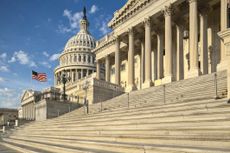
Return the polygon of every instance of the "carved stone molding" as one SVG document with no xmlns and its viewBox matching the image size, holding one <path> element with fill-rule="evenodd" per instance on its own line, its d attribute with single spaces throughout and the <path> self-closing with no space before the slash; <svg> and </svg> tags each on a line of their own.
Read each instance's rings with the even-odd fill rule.
<svg viewBox="0 0 230 153">
<path fill-rule="evenodd" d="M 150 17 L 146 17 L 148 18 L 145 18 L 143 22 L 145 26 L 146 25 L 149 26 L 151 25 L 151 21 Z"/>
<path fill-rule="evenodd" d="M 171 5 L 167 5 L 169 6 L 165 6 L 165 7 L 162 11 L 165 17 L 166 16 L 171 16 L 172 14 L 172 10 L 173 12 L 172 7 Z"/>
<path fill-rule="evenodd" d="M 196 2 L 198 1 L 196 0 L 186 0 L 190 3 L 189 4 Z"/>
</svg>

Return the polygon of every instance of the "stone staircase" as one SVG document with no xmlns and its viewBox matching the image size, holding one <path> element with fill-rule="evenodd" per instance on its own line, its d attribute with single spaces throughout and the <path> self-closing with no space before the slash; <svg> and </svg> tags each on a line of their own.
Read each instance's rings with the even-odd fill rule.
<svg viewBox="0 0 230 153">
<path fill-rule="evenodd" d="M 2 139 L 1 144 L 23 153 L 30 153 L 34 152 L 47 153 L 53 152 L 58 153 L 230 153 L 230 104 L 228 104 L 224 93 L 226 89 L 226 74 L 224 73 L 213 74 L 193 79 L 186 80 L 144 90 L 132 92 L 129 94 L 125 94 L 108 101 L 89 106 L 90 113 L 86 115 L 84 107 L 54 119 L 30 123 L 17 128 L 8 132 Z M 187 89 L 186 85 L 191 87 Z"/>
</svg>

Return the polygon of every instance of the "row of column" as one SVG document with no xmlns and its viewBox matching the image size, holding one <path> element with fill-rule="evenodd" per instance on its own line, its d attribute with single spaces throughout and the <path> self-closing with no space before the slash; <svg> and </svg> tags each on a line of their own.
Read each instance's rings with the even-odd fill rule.
<svg viewBox="0 0 230 153">
<path fill-rule="evenodd" d="M 76 81 L 85 77 L 86 76 L 88 76 L 94 72 L 94 70 L 86 69 L 73 69 L 69 70 L 66 70 L 67 76 L 71 77 L 70 78 L 70 81 L 68 82 L 72 82 L 72 83 Z M 56 72 L 55 77 L 56 83 L 57 85 L 62 84 L 60 80 L 57 78 L 61 78 L 61 77 L 64 72 L 62 71 L 61 71 L 57 73 Z M 84 74 L 85 71 L 85 76 Z"/>
<path fill-rule="evenodd" d="M 61 64 L 59 65 L 67 65 L 73 63 L 81 63 L 94 64 L 94 57 L 93 55 L 83 54 L 72 54 L 74 55 L 70 55 L 66 56 L 68 55 L 62 57 L 61 60 Z"/>
<path fill-rule="evenodd" d="M 32 103 L 22 106 L 22 115 L 23 119 L 32 120 L 36 119 L 35 118 L 35 108 L 33 103 Z"/>
<path fill-rule="evenodd" d="M 157 34 L 157 51 L 154 56 L 157 57 L 157 62 L 154 64 L 156 72 L 157 72 L 156 79 L 162 79 L 162 83 L 168 83 L 174 80 L 180 80 L 184 78 L 184 71 L 183 34 L 183 28 L 181 24 L 176 25 L 176 44 L 177 42 L 176 55 L 177 65 L 176 78 L 173 78 L 173 55 L 172 53 L 173 49 L 172 14 L 172 10 L 171 6 L 166 6 L 164 10 L 165 24 L 165 64 L 163 67 L 163 35 L 160 33 Z M 198 5 L 197 0 L 189 0 L 189 52 L 190 54 L 189 59 L 190 63 L 190 67 L 187 78 L 199 76 L 201 70 L 201 74 L 208 74 L 208 57 L 207 34 L 207 30 L 208 26 L 207 19 L 207 8 L 202 8 L 203 11 L 198 16 Z M 142 68 L 141 69 L 141 77 L 142 83 L 144 80 L 143 88 L 147 88 L 151 86 L 154 80 L 151 80 L 151 53 L 152 49 L 151 42 L 151 30 L 150 18 L 146 18 L 144 21 L 145 31 L 145 40 L 141 47 Z M 128 31 L 128 40 L 129 44 L 128 53 L 128 89 L 131 90 L 134 88 L 134 41 L 133 26 Z M 115 60 L 115 83 L 120 85 L 120 43 L 118 37 L 116 41 Z M 221 25 L 221 29 L 225 29 L 227 24 L 226 9 L 222 9 L 223 8 L 227 8 L 227 0 L 221 0 L 221 18 Z M 201 57 L 201 69 L 199 69 L 198 62 L 199 64 L 198 45 L 198 20 L 200 19 L 200 35 Z M 109 54 L 106 57 L 106 81 L 110 81 L 110 71 Z M 224 61 L 225 53 L 224 49 L 221 49 L 221 62 Z M 100 72 L 100 64 L 98 61 L 97 66 L 97 72 Z M 100 77 L 98 73 L 98 78 Z"/>
</svg>

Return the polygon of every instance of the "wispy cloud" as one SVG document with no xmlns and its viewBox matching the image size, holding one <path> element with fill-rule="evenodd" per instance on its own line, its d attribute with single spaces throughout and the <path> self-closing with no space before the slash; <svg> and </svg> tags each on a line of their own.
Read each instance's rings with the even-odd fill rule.
<svg viewBox="0 0 230 153">
<path fill-rule="evenodd" d="M 0 82 L 5 82 L 5 79 L 2 77 L 0 77 Z"/>
<path fill-rule="evenodd" d="M 45 50 L 42 54 L 46 57 L 49 57 L 49 55 Z"/>
<path fill-rule="evenodd" d="M 19 92 L 13 89 L 11 89 L 4 87 L 6 88 L 0 88 L 0 107 L 11 108 L 15 108 L 19 106 L 20 102 L 20 97 L 21 93 L 17 93 Z"/>
<path fill-rule="evenodd" d="M 49 59 L 50 61 L 54 61 L 58 60 L 58 59 L 60 55 L 58 52 L 57 54 L 55 54 L 51 55 Z"/>
<path fill-rule="evenodd" d="M 37 67 L 36 63 L 31 59 L 27 53 L 21 50 L 20 51 L 16 52 L 18 51 L 14 52 L 14 53 L 10 60 L 7 62 L 11 63 L 18 62 L 23 65 L 27 65 L 31 67 Z"/>
<path fill-rule="evenodd" d="M 82 12 L 78 12 L 72 13 L 72 11 L 67 9 L 65 9 L 63 13 L 63 15 L 65 18 L 66 16 L 69 22 L 69 26 L 59 25 L 58 27 L 58 31 L 62 33 L 66 33 L 70 32 L 75 31 L 78 29 L 79 29 L 79 23 L 82 17 Z"/>
<path fill-rule="evenodd" d="M 90 14 L 94 14 L 95 13 L 99 10 L 97 6 L 96 5 L 92 5 L 92 6 L 89 12 Z"/>
<path fill-rule="evenodd" d="M 41 65 L 47 68 L 51 68 L 51 66 L 48 62 L 44 61 L 39 63 L 41 64 Z"/>
<path fill-rule="evenodd" d="M 0 66 L 0 72 L 9 72 L 9 70 L 7 66 Z"/>
</svg>

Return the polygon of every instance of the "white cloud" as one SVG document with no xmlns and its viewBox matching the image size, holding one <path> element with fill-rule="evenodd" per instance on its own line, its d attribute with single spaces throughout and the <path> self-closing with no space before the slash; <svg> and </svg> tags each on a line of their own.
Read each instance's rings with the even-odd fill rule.
<svg viewBox="0 0 230 153">
<path fill-rule="evenodd" d="M 35 62 L 31 60 L 31 59 L 27 53 L 21 50 L 17 52 L 14 52 L 14 54 L 10 60 L 7 62 L 12 63 L 13 63 L 18 61 L 20 64 L 25 65 L 29 65 L 31 67 L 35 67 L 37 66 Z"/>
<path fill-rule="evenodd" d="M 9 70 L 7 66 L 0 66 L 0 72 L 9 72 Z"/>
<path fill-rule="evenodd" d="M 4 82 L 6 80 L 4 78 L 0 77 L 0 82 Z"/>
<path fill-rule="evenodd" d="M 0 54 L 0 59 L 5 60 L 7 57 L 7 53 L 4 53 Z"/>
<path fill-rule="evenodd" d="M 82 14 L 83 16 L 82 12 L 78 12 L 72 13 L 70 10 L 66 9 L 65 9 L 63 13 L 63 16 L 68 18 L 69 22 L 69 26 L 59 25 L 58 26 L 58 32 L 65 33 L 71 32 L 75 32 L 78 28 L 79 30 L 79 23 L 82 18 Z"/>
<path fill-rule="evenodd" d="M 96 5 L 92 5 L 92 6 L 89 12 L 90 14 L 94 14 L 97 10 L 98 12 L 98 7 Z"/>
<path fill-rule="evenodd" d="M 40 62 L 40 64 L 47 68 L 51 68 L 51 66 L 48 62 L 44 61 L 42 62 Z"/>
<path fill-rule="evenodd" d="M 9 108 L 14 108 L 18 107 L 18 106 L 20 103 L 20 94 L 22 93 L 19 93 L 15 90 L 7 88 L 0 88 L 0 107 Z"/>
<path fill-rule="evenodd" d="M 57 54 L 55 54 L 51 55 L 49 59 L 50 61 L 54 61 L 58 59 L 60 55 L 58 52 Z"/>
<path fill-rule="evenodd" d="M 57 31 L 61 33 L 67 33 L 72 31 L 72 29 L 64 26 L 65 25 L 58 25 L 58 30 Z"/>
<path fill-rule="evenodd" d="M 49 55 L 45 50 L 42 54 L 46 57 L 49 57 Z"/>
<path fill-rule="evenodd" d="M 103 35 L 108 33 L 109 31 L 109 29 L 107 25 L 107 22 L 103 21 L 101 27 L 100 26 L 99 30 Z"/>
</svg>

